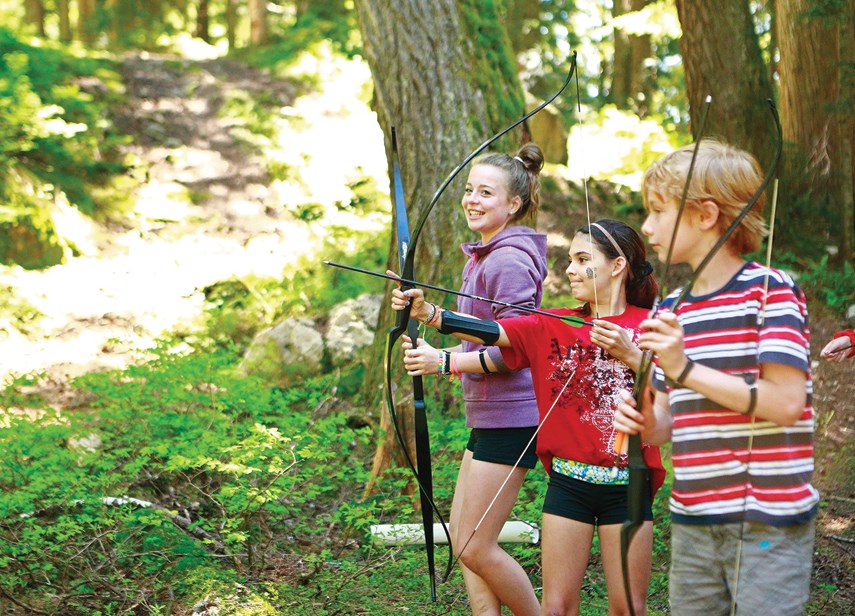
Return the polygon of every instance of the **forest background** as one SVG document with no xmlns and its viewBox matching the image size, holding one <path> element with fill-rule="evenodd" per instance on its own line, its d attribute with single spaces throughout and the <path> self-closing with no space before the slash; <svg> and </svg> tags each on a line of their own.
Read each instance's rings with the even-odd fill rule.
<svg viewBox="0 0 855 616">
<path fill-rule="evenodd" d="M 853 322 L 853 147 L 854 1 L 449 0 L 380 2 L 367 0 L 0 0 L 0 338 L 4 383 L 0 403 L 0 607 L 6 614 L 469 614 L 459 571 L 439 587 L 439 601 L 430 602 L 423 548 L 379 545 L 369 538 L 372 523 L 420 522 L 412 476 L 401 460 L 381 393 L 384 336 L 392 320 L 378 280 L 322 267 L 326 258 L 378 270 L 397 263 L 389 194 L 390 133 L 395 125 L 410 222 L 419 221 L 444 178 L 477 145 L 558 89 L 576 50 L 581 84 L 495 145 L 506 151 L 533 137 L 548 148 L 544 208 L 535 225 L 549 235 L 551 272 L 544 305 L 562 305 L 570 296 L 563 273 L 568 239 L 587 215 L 617 217 L 638 225 L 642 212 L 637 183 L 646 164 L 694 138 L 706 95 L 714 97 L 704 131 L 746 147 L 769 169 L 776 137 L 766 99 L 778 104 L 785 143 L 771 261 L 794 274 L 810 298 L 814 356 L 834 331 Z M 851 614 L 855 608 L 852 366 L 814 362 L 818 484 L 823 494 L 809 614 Z M 457 245 L 470 239 L 458 203 L 463 186 L 458 179 L 441 195 L 426 221 L 416 257 L 418 279 L 455 289 L 462 261 Z M 254 369 L 245 360 L 259 335 L 288 323 L 327 329 L 338 306 L 359 297 L 347 353 L 332 339 L 312 349 L 317 362 L 274 360 Z M 447 512 L 465 432 L 456 384 L 427 379 L 436 502 Z M 668 485 L 659 495 L 649 614 L 667 614 Z M 537 523 L 545 482 L 541 471 L 528 478 L 513 517 Z M 594 555 L 584 587 L 584 614 L 605 614 L 605 586 Z M 508 544 L 539 587 L 539 546 Z M 403 370 L 394 370 L 399 408 L 406 416 L 409 391 Z"/>
</svg>

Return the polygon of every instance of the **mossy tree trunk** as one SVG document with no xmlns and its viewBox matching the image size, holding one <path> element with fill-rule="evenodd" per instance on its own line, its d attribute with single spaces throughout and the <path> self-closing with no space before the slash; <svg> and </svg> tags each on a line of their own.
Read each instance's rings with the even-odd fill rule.
<svg viewBox="0 0 855 616">
<path fill-rule="evenodd" d="M 509 42 L 496 2 L 438 0 L 427 3 L 416 0 L 400 0 L 390 4 L 359 0 L 355 1 L 365 55 L 372 72 L 374 84 L 373 105 L 386 139 L 387 158 L 391 161 L 391 128 L 395 126 L 410 228 L 414 228 L 438 187 L 466 155 L 491 135 L 524 113 L 524 99 Z M 461 242 L 477 239 L 468 229 L 459 204 L 468 170 L 464 170 L 445 192 L 430 215 L 419 238 L 415 262 L 416 279 L 457 290 L 464 258 L 459 248 Z M 371 366 L 361 394 L 373 414 L 385 413 L 383 359 L 386 333 L 396 319 L 388 303 L 384 302 L 369 360 Z M 428 413 L 436 413 L 459 401 L 447 379 L 425 378 Z M 401 401 L 410 397 L 410 382 L 400 362 L 400 352 L 395 352 L 392 365 L 393 382 L 399 385 L 396 398 Z M 394 437 L 390 430 L 378 446 L 374 471 L 376 478 L 389 460 Z M 393 237 L 389 238 L 388 268 L 399 271 L 397 247 Z M 428 292 L 428 299 L 453 309 L 457 302 L 436 292 Z M 495 147 L 506 150 L 516 146 L 522 132 L 518 132 Z M 450 346 L 456 342 L 428 335 L 433 345 Z M 409 427 L 413 423 L 407 417 L 402 423 Z"/>
</svg>

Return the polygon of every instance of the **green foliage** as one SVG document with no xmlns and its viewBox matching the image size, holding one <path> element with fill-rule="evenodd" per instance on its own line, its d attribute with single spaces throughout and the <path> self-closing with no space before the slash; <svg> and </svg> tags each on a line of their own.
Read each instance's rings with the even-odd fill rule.
<svg viewBox="0 0 855 616">
<path fill-rule="evenodd" d="M 88 215 L 105 215 L 97 210 L 111 201 L 111 193 L 107 188 L 126 167 L 120 160 L 117 146 L 125 139 L 116 134 L 106 116 L 108 104 L 116 98 L 109 93 L 116 79 L 113 65 L 105 60 L 77 56 L 58 48 L 30 46 L 20 41 L 8 29 L 0 28 L 0 201 L 4 204 L 0 215 L 0 260 L 37 268 L 62 262 L 66 246 L 54 229 L 52 214 L 57 193 L 64 193 L 72 204 Z M 97 98 L 83 89 L 82 84 L 102 91 Z"/>
<path fill-rule="evenodd" d="M 827 255 L 819 261 L 811 265 L 808 270 L 798 277 L 798 281 L 810 298 L 819 300 L 836 312 L 844 314 L 849 306 L 855 305 L 855 269 L 850 261 L 844 262 L 842 268 L 831 268 Z"/>
<path fill-rule="evenodd" d="M 304 52 L 317 53 L 322 45 L 329 44 L 335 52 L 349 58 L 357 56 L 361 51 L 361 42 L 356 20 L 355 10 L 352 0 L 316 0 L 305 4 L 304 11 L 298 14 L 296 19 L 292 24 L 285 20 L 269 21 L 269 34 L 270 42 L 262 46 L 239 50 L 236 55 L 253 66 L 272 69 L 276 73 L 281 75 L 288 74 Z M 303 86 L 312 85 L 310 76 L 305 74 Z"/>
<path fill-rule="evenodd" d="M 276 125 L 275 120 L 280 103 L 273 93 L 266 94 L 237 89 L 232 89 L 227 92 L 223 104 L 217 113 L 222 117 L 226 117 L 233 120 L 240 120 L 245 128 L 253 135 L 263 138 L 264 143 L 276 136 Z"/>
<path fill-rule="evenodd" d="M 354 491 L 367 480 L 368 433 L 349 429 L 341 415 L 313 420 L 303 406 L 329 394 L 329 380 L 308 381 L 301 393 L 276 392 L 232 371 L 237 358 L 228 354 L 178 356 L 163 349 L 147 364 L 119 373 L 95 373 L 73 383 L 86 408 L 60 415 L 31 392 L 39 382 L 23 378 L 1 394 L 5 420 L 0 431 L 0 462 L 7 471 L 0 480 L 0 557 L 4 573 L 0 578 L 3 592 L 32 605 L 69 614 L 122 613 L 140 599 L 154 608 L 178 592 L 190 603 L 202 599 L 193 581 L 207 577 L 207 588 L 226 588 L 241 576 L 255 575 L 288 554 L 323 553 L 329 526 L 337 519 L 335 510 L 319 504 L 351 499 Z"/>
<path fill-rule="evenodd" d="M 67 194 L 70 201 L 85 212 L 93 214 L 95 206 L 87 185 L 104 185 L 113 175 L 124 171 L 124 166 L 116 158 L 116 146 L 125 139 L 115 134 L 105 116 L 109 95 L 96 98 L 81 89 L 80 84 L 88 80 L 109 92 L 116 79 L 113 65 L 106 60 L 74 56 L 67 51 L 45 47 L 34 47 L 22 43 L 8 30 L 0 29 L 0 146 L 0 190 L 5 194 L 4 184 L 11 170 L 19 166 L 47 184 L 53 185 Z"/>
<path fill-rule="evenodd" d="M 16 297 L 11 286 L 4 284 L 0 286 L 0 334 L 9 335 L 14 329 L 26 335 L 44 315 L 27 300 Z"/>
</svg>

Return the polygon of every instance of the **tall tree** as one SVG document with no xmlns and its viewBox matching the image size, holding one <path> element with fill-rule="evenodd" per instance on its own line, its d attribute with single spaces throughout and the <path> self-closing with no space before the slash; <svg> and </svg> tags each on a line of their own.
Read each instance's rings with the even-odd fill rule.
<svg viewBox="0 0 855 616">
<path fill-rule="evenodd" d="M 25 17 L 27 22 L 35 27 L 37 34 L 43 38 L 45 35 L 45 25 L 44 21 L 45 13 L 43 4 L 41 0 L 25 0 Z"/>
<path fill-rule="evenodd" d="M 229 50 L 234 50 L 236 47 L 236 35 L 238 20 L 236 0 L 226 0 L 226 29 L 228 46 Z"/>
<path fill-rule="evenodd" d="M 209 16 L 209 0 L 198 0 L 194 33 L 194 35 L 206 42 L 210 43 Z"/>
<path fill-rule="evenodd" d="M 765 100 L 774 96 L 762 55 L 747 0 L 720 0 L 714 3 L 689 0 L 677 0 L 676 5 L 683 32 L 681 44 L 693 132 L 695 132 L 703 102 L 707 95 L 713 96 L 708 125 L 714 133 L 760 157 L 761 161 L 770 155 L 770 135 L 772 131 Z"/>
<path fill-rule="evenodd" d="M 651 55 L 651 42 L 649 34 L 641 35 L 628 34 L 622 28 L 614 28 L 614 59 L 612 67 L 612 83 L 609 99 L 619 108 L 632 108 L 643 115 L 648 110 L 650 94 L 650 80 L 645 77 L 644 63 Z M 647 5 L 648 0 L 614 0 L 612 14 L 614 18 L 641 10 Z"/>
<path fill-rule="evenodd" d="M 94 20 L 95 6 L 95 0 L 78 0 L 78 17 L 77 26 L 79 39 L 86 44 L 90 44 L 94 40 L 95 30 Z"/>
<path fill-rule="evenodd" d="M 265 0 L 248 0 L 248 4 L 250 24 L 250 40 L 253 45 L 260 45 L 266 42 L 268 37 L 267 24 L 267 15 L 266 17 L 267 8 Z"/>
<path fill-rule="evenodd" d="M 60 40 L 64 42 L 68 42 L 72 40 L 71 24 L 69 14 L 69 0 L 57 0 L 57 10 L 59 21 L 59 32 Z"/>
<path fill-rule="evenodd" d="M 855 79 L 853 46 L 853 21 L 855 14 L 855 2 L 832 4 L 823 12 L 821 4 L 813 0 L 777 0 L 777 23 L 780 52 L 780 103 L 785 139 L 794 145 L 787 162 L 788 194 L 799 195 L 803 211 L 801 229 L 825 234 L 827 241 L 839 241 L 843 258 L 853 258 L 853 152 L 853 83 Z M 817 229 L 816 225 L 825 215 L 824 229 Z"/>
<path fill-rule="evenodd" d="M 372 71 L 374 86 L 373 104 L 390 153 L 390 128 L 396 127 L 405 195 L 411 226 L 417 223 L 435 191 L 449 173 L 467 154 L 496 130 L 524 113 L 524 100 L 508 38 L 497 3 L 468 0 L 437 0 L 427 3 L 416 0 L 400 0 L 390 4 L 359 0 L 355 1 L 365 56 Z M 424 228 L 416 252 L 416 274 L 418 279 L 457 289 L 463 260 L 458 244 L 472 239 L 459 204 L 465 182 L 466 169 L 444 194 Z M 395 317 L 384 301 L 369 366 L 380 366 L 386 331 Z M 362 392 L 368 401 L 376 401 L 383 375 L 376 369 L 367 376 Z M 444 406 L 435 393 L 449 390 L 426 381 L 427 394 L 433 407 Z M 390 243 L 388 262 L 390 269 L 399 270 L 394 237 Z M 389 449 L 380 447 L 375 462 L 375 472 L 380 470 L 377 463 Z M 430 299 L 453 306 L 448 300 L 434 293 Z M 396 363 L 395 374 L 406 376 Z M 509 140 L 501 148 L 513 147 Z"/>
</svg>

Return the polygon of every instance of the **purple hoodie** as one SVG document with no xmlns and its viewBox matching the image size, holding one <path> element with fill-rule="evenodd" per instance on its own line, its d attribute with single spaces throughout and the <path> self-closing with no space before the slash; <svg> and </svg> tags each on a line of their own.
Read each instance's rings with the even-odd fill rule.
<svg viewBox="0 0 855 616">
<path fill-rule="evenodd" d="M 470 259 L 463 271 L 462 292 L 533 308 L 540 307 L 543 281 L 548 272 L 546 261 L 546 236 L 526 226 L 512 226 L 503 230 L 482 246 L 480 242 L 462 244 L 461 248 Z M 462 374 L 462 380 L 467 426 L 471 428 L 505 428 L 537 426 L 539 417 L 529 369 L 491 374 Z M 459 297 L 457 310 L 480 318 L 494 320 L 527 314 L 526 312 L 500 305 Z M 487 353 L 500 369 L 507 370 L 498 347 L 488 347 Z M 484 345 L 463 341 L 463 351 L 479 350 Z"/>
</svg>

